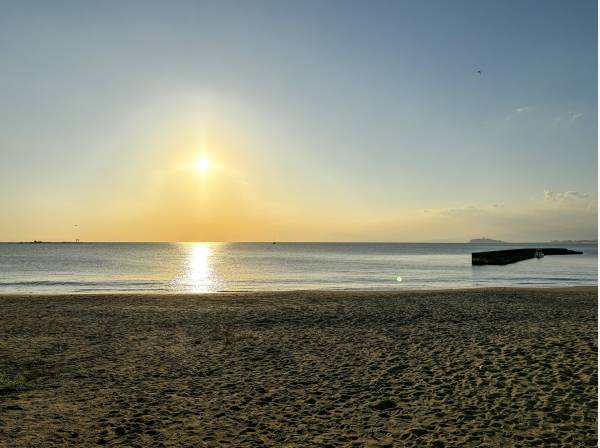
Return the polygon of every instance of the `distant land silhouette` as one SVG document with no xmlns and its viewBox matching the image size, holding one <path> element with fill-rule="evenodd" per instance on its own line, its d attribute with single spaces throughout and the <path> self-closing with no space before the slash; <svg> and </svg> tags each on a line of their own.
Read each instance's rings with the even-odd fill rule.
<svg viewBox="0 0 600 448">
<path fill-rule="evenodd" d="M 548 242 L 539 242 L 544 244 L 548 243 L 557 244 L 597 244 L 599 240 L 553 240 Z M 468 243 L 475 244 L 519 244 L 517 243 L 513 243 L 505 241 L 488 238 L 477 238 L 475 239 L 471 239 Z M 532 243 L 537 243 L 536 241 Z"/>
<path fill-rule="evenodd" d="M 500 240 L 493 239 L 487 238 L 478 238 L 476 239 L 472 239 L 468 242 L 474 244 L 507 244 L 507 242 Z"/>
</svg>

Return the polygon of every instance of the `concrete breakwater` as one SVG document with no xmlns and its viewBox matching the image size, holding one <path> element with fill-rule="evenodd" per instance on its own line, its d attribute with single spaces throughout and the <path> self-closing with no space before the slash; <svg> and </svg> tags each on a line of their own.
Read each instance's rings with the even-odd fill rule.
<svg viewBox="0 0 600 448">
<path fill-rule="evenodd" d="M 494 251 L 478 252 L 472 253 L 472 265 L 504 265 L 513 263 L 528 259 L 535 258 L 536 256 L 555 255 L 569 255 L 582 254 L 583 252 L 571 250 L 563 248 L 525 248 L 523 249 L 514 249 Z"/>
</svg>

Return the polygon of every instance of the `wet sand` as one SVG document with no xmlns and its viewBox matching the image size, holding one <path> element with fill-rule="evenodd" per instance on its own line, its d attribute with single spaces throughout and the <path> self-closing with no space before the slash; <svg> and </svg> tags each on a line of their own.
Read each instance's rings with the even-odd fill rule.
<svg viewBox="0 0 600 448">
<path fill-rule="evenodd" d="M 597 288 L 565 289 L 502 289 L 425 292 L 305 292 L 224 294 L 200 296 L 119 295 L 0 297 L 0 447 L 105 446 L 271 446 L 276 447 L 389 446 L 596 446 L 597 392 Z"/>
</svg>

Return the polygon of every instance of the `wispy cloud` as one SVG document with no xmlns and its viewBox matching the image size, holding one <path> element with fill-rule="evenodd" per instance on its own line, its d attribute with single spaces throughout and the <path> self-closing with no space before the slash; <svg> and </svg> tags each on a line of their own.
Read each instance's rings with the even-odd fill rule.
<svg viewBox="0 0 600 448">
<path fill-rule="evenodd" d="M 574 191 L 561 192 L 549 190 L 544 190 L 543 203 L 547 206 L 558 208 L 593 208 L 597 207 L 597 202 L 592 198 L 590 194 Z"/>
<path fill-rule="evenodd" d="M 480 215 L 488 213 L 493 213 L 498 211 L 504 208 L 504 204 L 495 203 L 491 204 L 467 205 L 451 208 L 447 208 L 439 210 L 440 213 L 447 216 L 459 217 L 460 216 L 467 216 Z"/>
<path fill-rule="evenodd" d="M 558 115 L 554 118 L 554 124 L 559 125 L 557 124 L 564 123 L 569 124 L 579 119 L 584 116 L 584 113 L 569 111 L 564 114 Z"/>
<path fill-rule="evenodd" d="M 472 205 L 468 205 L 466 206 L 453 208 L 443 209 L 442 214 L 449 216 L 457 216 L 474 215 L 482 213 L 483 210 L 479 207 Z"/>
<path fill-rule="evenodd" d="M 533 106 L 521 106 L 513 109 L 506 115 L 505 119 L 510 121 L 511 120 L 520 119 L 521 117 L 524 118 L 525 116 L 529 116 L 531 111 L 533 110 Z"/>
<path fill-rule="evenodd" d="M 583 116 L 583 113 L 578 113 L 569 111 L 568 114 L 571 120 L 574 121 L 578 119 Z"/>
</svg>

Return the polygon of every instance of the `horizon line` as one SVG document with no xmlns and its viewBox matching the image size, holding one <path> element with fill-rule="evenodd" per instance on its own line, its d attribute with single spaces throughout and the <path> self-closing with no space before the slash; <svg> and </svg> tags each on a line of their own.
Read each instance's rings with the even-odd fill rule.
<svg viewBox="0 0 600 448">
<path fill-rule="evenodd" d="M 512 241 L 496 240 L 488 242 L 470 241 L 437 241 L 433 240 L 423 241 L 355 241 L 297 240 L 263 240 L 245 241 L 241 240 L 229 241 L 216 241 L 208 240 L 186 241 L 149 240 L 139 241 L 115 240 L 88 240 L 82 241 L 58 240 L 0 241 L 0 244 L 195 244 L 199 243 L 220 244 L 245 244 L 249 243 L 254 244 L 483 244 L 521 244 L 575 242 L 597 243 L 599 239 L 558 239 L 545 241 Z"/>
</svg>

